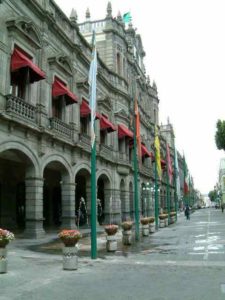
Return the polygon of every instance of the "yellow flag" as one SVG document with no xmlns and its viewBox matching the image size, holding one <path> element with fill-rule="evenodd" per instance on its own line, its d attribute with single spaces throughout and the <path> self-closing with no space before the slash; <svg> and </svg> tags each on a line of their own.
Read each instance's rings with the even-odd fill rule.
<svg viewBox="0 0 225 300">
<path fill-rule="evenodd" d="M 155 149 L 155 161 L 157 169 L 158 176 L 161 181 L 162 171 L 161 166 L 160 149 L 160 143 L 159 139 L 158 134 L 157 126 L 155 126 L 155 139 L 154 143 Z"/>
</svg>

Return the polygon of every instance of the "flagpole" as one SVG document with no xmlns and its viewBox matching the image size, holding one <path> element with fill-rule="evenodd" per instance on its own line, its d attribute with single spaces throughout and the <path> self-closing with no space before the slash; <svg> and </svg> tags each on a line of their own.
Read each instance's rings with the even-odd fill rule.
<svg viewBox="0 0 225 300">
<path fill-rule="evenodd" d="M 155 226 L 156 230 L 158 230 L 158 226 L 159 212 L 158 194 L 158 182 L 157 165 L 157 158 L 156 160 L 157 150 L 155 145 L 154 147 L 155 164 L 154 172 L 155 174 L 154 173 L 155 181 Z M 156 137 L 156 128 L 154 128 L 154 131 L 155 135 L 154 140 Z"/>
<path fill-rule="evenodd" d="M 187 196 L 185 190 L 185 182 L 186 178 L 185 180 L 186 174 L 186 165 L 185 158 L 183 155 L 183 162 L 184 176 L 184 195 L 183 195 L 185 207 L 188 203 L 187 202 Z"/>
<path fill-rule="evenodd" d="M 155 150 L 155 169 L 154 167 L 155 175 L 154 173 L 155 177 L 155 226 L 156 230 L 158 230 L 158 226 L 159 210 L 158 195 L 158 181 L 157 170 L 156 155 L 156 148 Z"/>
<path fill-rule="evenodd" d="M 91 153 L 91 257 L 92 259 L 96 259 L 97 257 L 97 241 L 96 222 L 96 142 L 94 142 Z"/>
<path fill-rule="evenodd" d="M 137 149 L 136 132 L 136 124 L 134 127 L 134 152 L 133 156 L 134 162 L 134 187 L 135 205 L 135 238 L 137 242 L 139 239 L 139 211 L 138 194 L 138 172 L 137 155 Z"/>
<path fill-rule="evenodd" d="M 167 202 L 167 206 L 168 220 L 168 224 L 170 224 L 170 202 L 169 187 L 169 176 L 168 171 L 169 173 L 168 158 L 167 161 L 167 167 L 166 182 L 166 186 Z"/>
<path fill-rule="evenodd" d="M 92 60 L 90 68 L 89 78 L 90 92 L 91 114 L 91 128 L 92 132 L 91 141 L 91 258 L 96 260 L 97 256 L 97 243 L 96 220 L 97 216 L 96 209 L 96 149 L 95 128 L 96 106 L 96 84 L 97 62 L 97 56 L 95 46 L 95 31 L 93 31 L 92 42 Z"/>
</svg>

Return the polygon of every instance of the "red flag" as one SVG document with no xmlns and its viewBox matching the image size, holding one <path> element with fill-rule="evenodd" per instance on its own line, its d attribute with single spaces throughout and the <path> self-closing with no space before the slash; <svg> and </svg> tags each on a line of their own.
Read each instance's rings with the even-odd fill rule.
<svg viewBox="0 0 225 300">
<path fill-rule="evenodd" d="M 135 99 L 135 117 L 136 133 L 137 148 L 138 152 L 139 162 L 141 162 L 141 142 L 140 125 L 140 112 L 139 114 L 137 99 Z"/>
<path fill-rule="evenodd" d="M 170 151 L 168 143 L 166 145 L 166 149 L 167 165 L 167 172 L 169 179 L 169 183 L 172 184 L 173 173 L 171 159 L 170 155 Z"/>
</svg>

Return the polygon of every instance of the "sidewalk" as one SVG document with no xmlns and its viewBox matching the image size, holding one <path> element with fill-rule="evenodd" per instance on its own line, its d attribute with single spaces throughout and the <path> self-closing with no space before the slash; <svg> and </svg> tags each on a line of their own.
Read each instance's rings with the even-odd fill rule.
<svg viewBox="0 0 225 300">
<path fill-rule="evenodd" d="M 118 273 L 122 274 L 121 268 L 126 267 L 126 264 L 133 260 L 135 265 L 135 256 L 145 258 L 150 253 L 155 253 L 155 256 L 159 251 L 157 249 L 160 236 L 170 232 L 176 225 L 172 225 L 164 229 L 164 228 L 153 234 L 148 237 L 142 237 L 140 232 L 140 240 L 135 242 L 135 233 L 133 230 L 133 243 L 130 247 L 122 245 L 122 230 L 120 229 L 117 234 L 118 244 L 118 250 L 114 253 L 106 251 L 106 234 L 102 226 L 98 231 L 97 240 L 97 259 L 91 259 L 91 246 L 90 229 L 80 229 L 84 237 L 79 241 L 78 262 L 78 269 L 73 272 L 63 270 L 62 263 L 62 252 L 63 244 L 57 237 L 57 232 L 48 233 L 45 238 L 37 240 L 33 239 L 25 239 L 19 236 L 7 246 L 8 254 L 8 272 L 4 274 L 0 274 L 0 300 L 20 300 L 61 299 L 72 300 L 77 299 L 103 299 L 103 294 L 99 295 L 98 292 L 104 282 L 104 287 L 109 284 L 109 290 L 111 293 L 111 284 L 108 283 L 118 277 Z M 88 286 L 86 280 L 90 280 L 89 284 L 98 295 L 96 298 L 91 298 L 90 295 L 85 298 L 81 297 Z M 105 271 L 109 272 L 110 277 L 114 274 L 112 278 L 108 281 L 105 275 Z M 112 266 L 117 268 L 112 272 L 110 271 Z M 78 292 L 79 298 L 73 296 Z M 61 286 L 66 289 L 62 292 Z M 140 280 L 138 274 L 136 280 Z M 131 269 L 134 268 L 133 263 Z"/>
<path fill-rule="evenodd" d="M 63 244 L 57 236 L 59 231 L 53 231 L 46 233 L 45 237 L 40 239 L 25 239 L 22 234 L 15 234 L 15 240 L 10 243 L 6 248 L 10 251 L 16 249 L 30 250 L 36 252 L 40 252 L 48 254 L 52 254 L 61 255 L 62 251 Z M 86 256 L 90 255 L 91 251 L 91 228 L 81 228 L 78 230 L 82 233 L 82 237 L 78 244 L 79 251 L 81 256 Z M 97 246 L 98 250 L 102 251 L 105 247 L 106 239 L 106 235 L 103 226 L 97 228 Z M 118 232 L 118 239 L 120 235 Z"/>
<path fill-rule="evenodd" d="M 10 243 L 7 247 L 9 254 L 9 261 L 10 259 L 10 252 L 14 251 L 19 249 L 26 252 L 38 253 L 42 253 L 44 255 L 54 255 L 61 256 L 63 244 L 58 237 L 58 231 L 50 231 L 52 232 L 47 232 L 45 237 L 41 239 L 24 239 L 22 235 L 16 235 L 15 240 Z M 113 255 L 121 255 L 126 256 L 130 253 L 137 253 L 140 251 L 147 251 L 155 235 L 157 235 L 157 231 L 150 235 L 150 239 L 142 237 L 141 228 L 140 224 L 140 239 L 137 243 L 135 240 L 135 232 L 134 227 L 132 232 L 133 236 L 133 242 L 131 246 L 124 246 L 122 243 L 122 228 L 119 229 L 116 235 L 118 243 L 118 251 Z M 91 228 L 81 228 L 78 230 L 82 233 L 82 237 L 77 245 L 79 250 L 77 255 L 81 258 L 83 257 L 91 259 Z M 97 246 L 98 258 L 105 258 L 112 255 L 112 253 L 106 251 L 106 234 L 104 230 L 104 226 L 99 226 L 97 229 Z M 177 225 L 176 223 L 166 228 L 159 229 L 158 232 L 160 232 Z M 179 221 L 179 213 L 178 215 L 178 223 Z"/>
</svg>

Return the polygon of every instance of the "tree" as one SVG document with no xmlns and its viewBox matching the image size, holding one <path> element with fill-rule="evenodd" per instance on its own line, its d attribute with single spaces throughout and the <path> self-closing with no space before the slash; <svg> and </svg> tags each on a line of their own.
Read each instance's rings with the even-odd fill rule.
<svg viewBox="0 0 225 300">
<path fill-rule="evenodd" d="M 216 201 L 217 195 L 217 191 L 215 190 L 213 190 L 209 192 L 208 195 L 208 196 L 212 202 L 215 201 Z"/>
<path fill-rule="evenodd" d="M 217 129 L 215 136 L 215 140 L 217 148 L 220 150 L 221 150 L 221 149 L 225 151 L 225 121 L 218 120 L 216 125 Z"/>
</svg>

